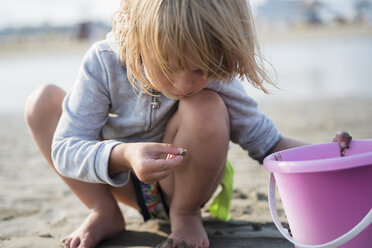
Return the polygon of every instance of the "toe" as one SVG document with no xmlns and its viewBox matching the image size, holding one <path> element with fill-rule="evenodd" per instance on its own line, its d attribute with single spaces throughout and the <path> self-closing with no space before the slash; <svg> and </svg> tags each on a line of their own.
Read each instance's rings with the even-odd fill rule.
<svg viewBox="0 0 372 248">
<path fill-rule="evenodd" d="M 72 239 L 71 237 L 66 237 L 60 240 L 60 247 L 63 248 L 70 248 L 70 244 Z"/>
<path fill-rule="evenodd" d="M 203 247 L 204 248 L 208 248 L 209 246 L 209 242 L 203 242 L 202 248 Z"/>
<path fill-rule="evenodd" d="M 73 248 L 77 248 L 79 246 L 80 242 L 80 238 L 78 237 L 74 238 L 71 242 L 70 247 Z"/>
<path fill-rule="evenodd" d="M 86 233 L 81 239 L 80 243 L 79 248 L 89 248 L 94 247 L 96 243 L 98 243 L 99 240 L 95 240 L 95 238 L 91 235 L 89 234 L 91 233 Z"/>
</svg>

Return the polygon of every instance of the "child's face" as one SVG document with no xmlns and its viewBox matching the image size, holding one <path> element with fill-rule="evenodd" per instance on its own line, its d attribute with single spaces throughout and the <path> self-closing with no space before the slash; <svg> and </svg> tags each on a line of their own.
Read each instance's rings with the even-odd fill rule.
<svg viewBox="0 0 372 248">
<path fill-rule="evenodd" d="M 144 71 L 146 76 L 151 83 L 155 89 L 161 92 L 170 97 L 178 99 L 195 94 L 205 88 L 211 80 L 204 77 L 204 73 L 196 63 L 196 59 L 194 57 L 187 49 L 185 55 L 188 62 L 185 69 L 174 69 L 173 80 L 171 81 L 165 76 L 161 69 L 155 66 L 151 68 L 153 68 L 152 77 L 150 77 L 146 65 L 144 65 Z M 175 55 L 174 57 L 170 52 L 169 61 L 171 68 L 177 68 L 178 68 Z"/>
</svg>

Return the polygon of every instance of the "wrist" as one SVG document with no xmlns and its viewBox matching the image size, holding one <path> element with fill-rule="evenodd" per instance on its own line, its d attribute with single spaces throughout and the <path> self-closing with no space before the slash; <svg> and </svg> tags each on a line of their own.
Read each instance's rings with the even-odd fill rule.
<svg viewBox="0 0 372 248">
<path fill-rule="evenodd" d="M 272 153 L 296 147 L 307 145 L 308 144 L 301 141 L 299 141 L 292 139 L 283 137 L 276 145 L 272 151 Z"/>
<path fill-rule="evenodd" d="M 125 152 L 127 145 L 128 144 L 123 143 L 114 147 L 111 151 L 108 167 L 108 172 L 110 176 L 115 174 L 124 172 L 128 171 L 132 169 L 130 164 L 128 160 L 127 160 L 125 156 Z"/>
</svg>

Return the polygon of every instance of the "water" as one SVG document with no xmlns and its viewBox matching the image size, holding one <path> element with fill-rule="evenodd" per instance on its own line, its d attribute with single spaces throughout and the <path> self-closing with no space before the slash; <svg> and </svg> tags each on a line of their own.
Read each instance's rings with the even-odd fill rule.
<svg viewBox="0 0 372 248">
<path fill-rule="evenodd" d="M 277 82 L 282 90 L 274 90 L 274 96 L 266 96 L 250 86 L 246 86 L 249 94 L 261 101 L 268 99 L 282 99 L 289 100 L 346 97 L 372 97 L 372 36 L 358 37 L 321 39 L 273 42 L 263 44 L 265 57 L 272 63 L 277 72 Z M 8 57 L 0 55 L 0 112 L 22 112 L 28 95 L 38 86 L 47 83 L 55 83 L 67 90 L 72 87 L 84 52 L 79 54 L 49 55 L 25 57 Z"/>
<path fill-rule="evenodd" d="M 372 97 L 372 36 L 367 36 L 363 37 L 355 37 L 324 39 L 317 39 L 297 41 L 285 41 L 274 43 L 269 43 L 263 44 L 263 49 L 265 57 L 272 63 L 277 73 L 277 82 L 281 90 L 274 90 L 275 98 L 298 99 L 306 99 L 348 97 Z M 248 86 L 247 89 L 252 95 L 261 99 L 267 97 Z"/>
<path fill-rule="evenodd" d="M 72 54 L 55 56 L 51 55 L 27 57 L 16 57 L 6 58 L 0 57 L 0 112 L 22 112 L 28 96 L 34 89 L 43 84 L 53 83 L 58 85 L 67 90 L 71 88 L 75 81 L 76 76 L 82 59 L 82 55 L 73 55 Z"/>
</svg>

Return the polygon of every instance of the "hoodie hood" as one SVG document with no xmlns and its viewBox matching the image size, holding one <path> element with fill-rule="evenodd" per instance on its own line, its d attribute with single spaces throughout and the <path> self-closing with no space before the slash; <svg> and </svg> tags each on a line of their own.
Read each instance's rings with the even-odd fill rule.
<svg viewBox="0 0 372 248">
<path fill-rule="evenodd" d="M 115 38 L 112 31 L 110 32 L 106 35 L 106 39 L 110 47 L 118 57 L 119 55 L 120 45 L 119 41 Z M 121 63 L 123 61 L 121 57 L 120 58 Z"/>
</svg>

